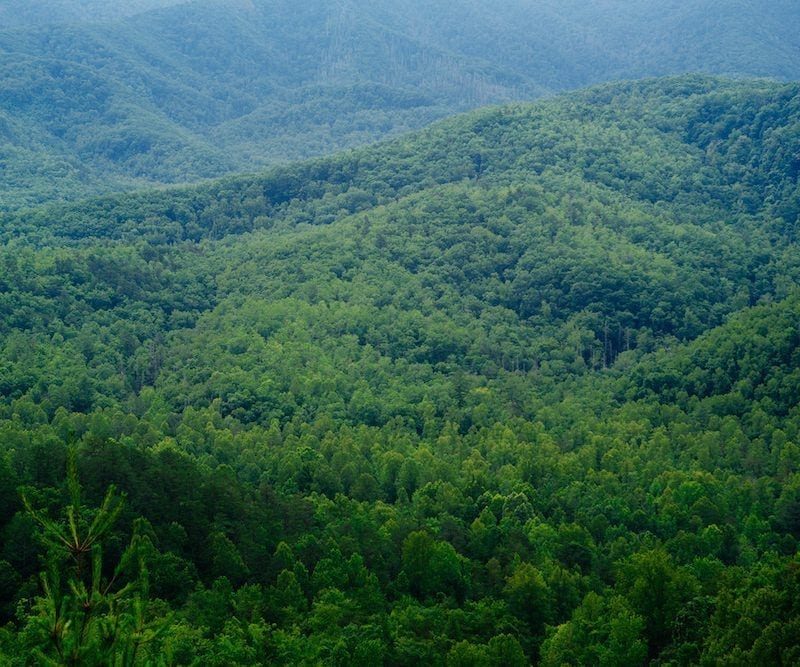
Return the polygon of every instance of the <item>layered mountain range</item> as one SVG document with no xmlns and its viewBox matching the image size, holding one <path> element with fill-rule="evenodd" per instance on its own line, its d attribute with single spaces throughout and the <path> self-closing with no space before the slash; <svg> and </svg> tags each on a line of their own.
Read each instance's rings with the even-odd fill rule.
<svg viewBox="0 0 800 667">
<path fill-rule="evenodd" d="M 717 3 L 712 13 L 703 2 L 513 0 L 495 5 L 469 0 L 437 4 L 415 0 L 389 1 L 289 2 L 285 0 L 220 0 L 109 2 L 65 0 L 55 3 L 4 0 L 0 5 L 0 208 L 7 209 L 154 184 L 194 181 L 330 152 L 424 126 L 436 118 L 479 106 L 533 98 L 602 81 L 691 71 L 794 80 L 800 71 L 800 47 L 795 27 L 800 19 L 797 4 L 786 0 L 763 4 L 734 0 Z"/>
</svg>

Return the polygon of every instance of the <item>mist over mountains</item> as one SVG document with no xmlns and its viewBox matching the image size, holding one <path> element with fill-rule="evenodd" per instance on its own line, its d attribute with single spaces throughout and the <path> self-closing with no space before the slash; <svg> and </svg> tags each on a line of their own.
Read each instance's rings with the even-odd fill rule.
<svg viewBox="0 0 800 667">
<path fill-rule="evenodd" d="M 529 99 L 606 80 L 690 71 L 793 79 L 800 73 L 797 26 L 800 10 L 793 2 L 754 3 L 734 0 L 715 4 L 712 11 L 705 2 L 568 2 L 517 0 L 497 4 L 464 0 L 444 4 L 416 1 L 341 2 L 266 0 L 106 3 L 65 1 L 57 3 L 3 2 L 0 7 L 0 208 L 155 184 L 193 181 L 238 171 L 251 171 L 285 160 L 323 154 L 422 126 L 437 118 L 482 105 Z"/>
<path fill-rule="evenodd" d="M 13 29 L 49 25 L 90 23 L 116 20 L 157 9 L 179 4 L 188 0 L 3 0 L 0 4 L 0 24 L 5 29 Z"/>
</svg>

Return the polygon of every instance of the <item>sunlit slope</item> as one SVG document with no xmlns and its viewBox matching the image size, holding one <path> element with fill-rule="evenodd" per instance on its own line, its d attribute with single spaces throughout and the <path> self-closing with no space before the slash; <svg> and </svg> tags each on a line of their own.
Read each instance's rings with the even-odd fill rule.
<svg viewBox="0 0 800 667">
<path fill-rule="evenodd" d="M 57 281 L 62 265 L 81 274 L 84 263 L 101 262 L 96 274 L 103 309 L 127 308 L 141 300 L 162 328 L 181 328 L 204 313 L 212 330 L 228 331 L 221 339 L 236 338 L 236 311 L 265 314 L 275 307 L 278 320 L 302 318 L 306 337 L 327 354 L 340 354 L 337 335 L 355 336 L 352 354 L 361 355 L 365 346 L 394 361 L 409 360 L 490 375 L 498 371 L 543 371 L 556 377 L 609 367 L 623 354 L 649 350 L 670 340 L 688 340 L 759 299 L 785 296 L 799 277 L 796 253 L 798 102 L 796 86 L 684 78 L 604 87 L 547 102 L 481 111 L 443 123 L 406 139 L 248 177 L 228 179 L 206 186 L 116 196 L 0 218 L 5 240 L 16 238 L 75 254 L 76 263 L 10 261 L 23 273 L 8 281 L 9 289 L 42 289 L 43 307 L 33 318 L 47 329 L 71 311 L 91 313 L 86 302 L 75 302 L 84 278 L 65 277 L 60 299 L 52 299 L 37 282 Z M 229 352 L 204 343 L 202 326 L 179 335 L 175 343 L 188 354 L 209 355 L 199 376 L 187 378 L 181 351 L 165 356 L 163 382 L 183 382 L 194 403 L 205 400 L 210 369 Z M 168 298 L 173 270 L 180 276 L 186 313 L 174 321 L 159 303 Z M 253 418 L 286 417 L 252 398 Z M 149 253 L 169 258 L 170 272 L 148 268 Z M 13 297 L 8 296 L 8 316 L 19 317 Z M 390 419 L 393 411 L 385 403 L 377 420 Z M 249 336 L 258 322 L 248 321 L 240 333 Z M 102 259 L 94 243 L 112 244 Z M 309 395 L 307 405 L 324 399 Z"/>
</svg>

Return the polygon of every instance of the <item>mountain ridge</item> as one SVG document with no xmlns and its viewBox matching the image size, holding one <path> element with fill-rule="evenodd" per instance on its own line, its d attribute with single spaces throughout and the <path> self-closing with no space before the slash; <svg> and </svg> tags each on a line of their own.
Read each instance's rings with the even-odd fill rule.
<svg viewBox="0 0 800 667">
<path fill-rule="evenodd" d="M 247 7 L 221 2 L 181 3 L 106 24 L 57 25 L 0 32 L 0 82 L 0 108 L 17 129 L 0 147 L 6 187 L 0 207 L 12 208 L 103 191 L 126 190 L 148 182 L 155 184 L 185 182 L 326 153 L 420 127 L 436 119 L 482 105 L 536 97 L 606 79 L 692 70 L 796 78 L 800 68 L 784 26 L 793 24 L 794 5 L 772 4 L 756 18 L 751 5 L 731 2 L 719 7 L 721 29 L 698 14 L 700 5 L 659 7 L 650 0 L 639 0 L 640 19 L 657 17 L 649 33 L 628 25 L 638 14 L 606 14 L 606 5 L 515 2 L 490 10 L 481 3 L 466 0 L 446 9 L 411 0 L 398 4 L 352 2 L 337 8 L 317 1 L 299 9 L 278 0 L 247 3 Z M 695 37 L 678 46 L 669 43 L 667 29 L 673 19 L 695 24 Z M 731 37 L 744 16 L 768 26 L 762 32 Z"/>
</svg>

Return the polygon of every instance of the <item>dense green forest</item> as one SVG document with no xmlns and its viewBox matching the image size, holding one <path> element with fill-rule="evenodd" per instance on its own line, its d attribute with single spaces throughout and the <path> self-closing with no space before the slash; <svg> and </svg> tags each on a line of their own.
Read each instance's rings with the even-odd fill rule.
<svg viewBox="0 0 800 667">
<path fill-rule="evenodd" d="M 604 86 L 531 105 L 519 104 L 474 112 L 381 145 L 204 185 L 112 196 L 0 215 L 0 661 L 5 664 L 610 665 L 667 664 L 791 665 L 800 661 L 800 261 L 796 246 L 800 208 L 800 87 L 761 82 L 732 82 L 694 76 Z"/>
<path fill-rule="evenodd" d="M 800 74 L 800 7 L 792 0 L 757 3 L 744 0 L 722 0 L 710 11 L 705 0 L 506 0 L 500 4 L 479 0 L 344 0 L 339 2 L 279 0 L 105 0 L 3 0 L 0 4 L 0 211 L 156 184 L 191 182 L 324 154 L 426 126 L 433 120 L 479 106 L 524 100 L 613 79 L 693 72 L 796 80 Z"/>
</svg>

